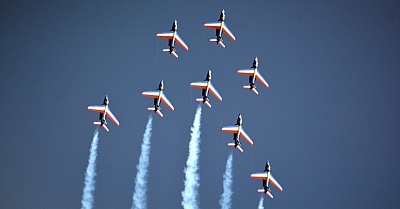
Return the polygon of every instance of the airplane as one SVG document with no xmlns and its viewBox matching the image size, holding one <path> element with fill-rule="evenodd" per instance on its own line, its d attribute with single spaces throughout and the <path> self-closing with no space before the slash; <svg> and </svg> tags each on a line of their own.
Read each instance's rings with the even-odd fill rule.
<svg viewBox="0 0 400 209">
<path fill-rule="evenodd" d="M 269 86 L 265 79 L 263 77 L 258 70 L 258 58 L 256 57 L 253 62 L 253 67 L 252 65 L 251 69 L 242 69 L 237 71 L 238 74 L 249 76 L 249 85 L 246 85 L 242 87 L 245 89 L 249 89 L 255 93 L 257 95 L 258 95 L 258 91 L 256 89 L 255 83 L 256 79 L 260 81 L 266 88 L 269 88 Z"/>
<path fill-rule="evenodd" d="M 172 29 L 168 32 L 162 32 L 157 34 L 156 37 L 159 38 L 164 38 L 169 39 L 169 43 L 168 44 L 169 48 L 165 49 L 163 49 L 163 52 L 168 52 L 177 58 L 178 58 L 178 56 L 176 52 L 175 43 L 176 42 L 180 45 L 187 51 L 188 51 L 188 47 L 178 34 L 177 29 L 177 20 L 174 20 L 172 27 Z"/>
<path fill-rule="evenodd" d="M 227 132 L 234 133 L 233 140 L 236 142 L 232 143 L 228 143 L 229 148 L 230 147 L 234 147 L 240 151 L 241 152 L 243 152 L 243 149 L 241 148 L 241 144 L 239 140 L 240 136 L 244 138 L 249 144 L 253 146 L 253 142 L 250 138 L 246 133 L 242 127 L 242 118 L 241 114 L 239 114 L 237 119 L 237 123 L 233 126 L 226 126 L 222 128 L 223 133 L 224 132 Z"/>
<path fill-rule="evenodd" d="M 118 127 L 120 125 L 119 122 L 113 114 L 108 106 L 109 102 L 107 94 L 105 97 L 102 105 L 96 105 L 88 106 L 88 110 L 96 112 L 99 112 L 100 114 L 99 118 L 100 122 L 97 122 L 97 121 L 93 123 L 94 125 L 103 127 L 108 133 L 110 131 L 106 125 L 107 123 L 106 119 L 107 115 Z"/>
<path fill-rule="evenodd" d="M 160 105 L 161 101 L 167 105 L 172 111 L 174 111 L 174 107 L 173 106 L 166 96 L 163 91 L 164 85 L 163 86 L 163 81 L 162 79 L 157 90 L 155 91 L 148 91 L 142 92 L 142 96 L 144 96 L 154 98 L 154 106 L 156 107 L 149 107 L 148 110 L 150 111 L 154 111 L 161 117 L 163 117 L 163 115 L 160 110 L 161 109 Z"/>
<path fill-rule="evenodd" d="M 236 41 L 236 39 L 232 32 L 230 31 L 225 22 L 225 12 L 226 11 L 222 10 L 218 22 L 209 22 L 204 24 L 204 27 L 207 28 L 211 28 L 216 29 L 216 34 L 217 38 L 215 39 L 210 39 L 210 42 L 215 42 L 221 46 L 223 48 L 225 48 L 225 46 L 223 43 L 222 34 L 223 32 L 227 34 L 233 41 Z"/>
<path fill-rule="evenodd" d="M 222 101 L 222 98 L 211 82 L 211 70 L 209 70 L 207 74 L 206 79 L 203 81 L 193 82 L 189 85 L 192 87 L 197 88 L 201 88 L 202 90 L 202 94 L 203 98 L 197 98 L 196 101 L 198 102 L 202 102 L 208 106 L 210 108 L 211 108 L 211 104 L 209 102 L 208 93 L 211 92 L 218 100 Z"/>
<path fill-rule="evenodd" d="M 267 186 L 269 182 L 273 184 L 278 190 L 282 192 L 283 190 L 282 186 L 280 185 L 270 173 L 270 165 L 268 160 L 266 163 L 264 172 L 255 173 L 251 174 L 251 178 L 262 180 L 263 180 L 263 189 L 258 189 L 257 192 L 266 194 L 267 195 L 271 198 L 273 198 L 272 194 L 269 192 L 271 192 L 271 188 Z"/>
</svg>

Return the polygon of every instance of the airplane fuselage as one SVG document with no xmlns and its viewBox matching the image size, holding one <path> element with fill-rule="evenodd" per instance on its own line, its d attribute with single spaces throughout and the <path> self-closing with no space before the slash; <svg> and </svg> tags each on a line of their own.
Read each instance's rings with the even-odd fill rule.
<svg viewBox="0 0 400 209">
<path fill-rule="evenodd" d="M 106 118 L 108 107 L 108 105 L 109 101 L 107 95 L 104 99 L 103 103 L 104 107 L 104 112 L 102 113 L 100 113 L 99 120 L 101 121 L 101 125 L 106 124 L 107 124 Z"/>
</svg>

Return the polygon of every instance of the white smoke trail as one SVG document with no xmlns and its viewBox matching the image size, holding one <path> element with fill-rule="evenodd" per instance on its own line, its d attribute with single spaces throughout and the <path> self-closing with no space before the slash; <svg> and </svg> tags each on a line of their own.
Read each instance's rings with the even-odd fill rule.
<svg viewBox="0 0 400 209">
<path fill-rule="evenodd" d="M 260 199 L 258 207 L 258 209 L 264 209 L 263 203 L 264 201 L 264 195 L 260 195 Z"/>
<path fill-rule="evenodd" d="M 223 192 L 220 199 L 219 203 L 222 209 L 227 209 L 231 208 L 232 202 L 232 196 L 233 192 L 232 187 L 233 179 L 233 175 L 232 171 L 233 171 L 232 167 L 233 161 L 233 152 L 232 149 L 227 159 L 225 172 L 223 176 Z"/>
<path fill-rule="evenodd" d="M 200 137 L 201 133 L 200 129 L 201 123 L 201 104 L 199 104 L 198 108 L 197 108 L 192 128 L 191 129 L 191 138 L 189 144 L 189 151 L 188 158 L 186 162 L 186 167 L 184 170 L 185 175 L 185 179 L 184 183 L 185 187 L 181 194 L 183 199 L 181 203 L 184 208 L 191 208 L 195 209 L 198 208 L 198 203 L 197 201 L 198 197 L 199 177 L 198 168 L 199 170 L 198 160 L 199 162 L 200 144 L 201 140 Z"/>
<path fill-rule="evenodd" d="M 99 133 L 98 128 L 96 128 L 91 145 L 90 152 L 87 169 L 86 169 L 83 193 L 82 200 L 81 198 L 82 209 L 91 209 L 93 206 L 93 199 L 94 201 L 93 193 L 95 189 L 96 166 L 97 150 L 99 137 L 98 135 Z"/>
<path fill-rule="evenodd" d="M 140 156 L 139 161 L 136 167 L 138 171 L 136 176 L 135 183 L 135 191 L 133 195 L 133 202 L 132 209 L 142 209 L 146 208 L 147 200 L 146 192 L 147 190 L 147 178 L 149 162 L 150 147 L 151 143 L 152 125 L 152 121 L 153 119 L 152 114 L 150 114 L 148 120 L 145 131 L 143 137 L 143 139 L 141 147 L 141 152 Z"/>
</svg>

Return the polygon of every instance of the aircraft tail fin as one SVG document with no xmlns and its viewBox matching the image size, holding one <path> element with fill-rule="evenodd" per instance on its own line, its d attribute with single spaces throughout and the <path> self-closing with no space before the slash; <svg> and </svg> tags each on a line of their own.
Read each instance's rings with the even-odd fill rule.
<svg viewBox="0 0 400 209">
<path fill-rule="evenodd" d="M 257 95 L 258 95 L 258 90 L 257 92 L 256 88 L 252 88 L 250 85 L 246 85 L 242 87 L 245 89 L 249 89 L 250 90 Z"/>
<path fill-rule="evenodd" d="M 97 122 L 97 121 L 93 123 L 94 125 L 98 126 L 102 126 L 102 128 L 108 132 L 109 132 L 109 130 L 107 126 L 105 124 L 101 125 L 101 122 Z"/>
<path fill-rule="evenodd" d="M 241 146 L 236 146 L 236 150 L 237 149 L 241 152 L 243 152 L 243 148 L 242 150 Z M 231 147 L 235 147 L 235 143 L 228 143 L 228 146 Z"/>
<path fill-rule="evenodd" d="M 225 48 L 225 46 L 222 41 L 218 41 L 218 39 L 210 39 L 210 42 L 215 42 L 221 46 L 223 48 Z"/>
<path fill-rule="evenodd" d="M 263 193 L 269 196 L 271 198 L 273 198 L 273 195 L 268 191 L 265 193 L 265 189 L 258 189 L 257 192 L 259 193 Z"/>
</svg>

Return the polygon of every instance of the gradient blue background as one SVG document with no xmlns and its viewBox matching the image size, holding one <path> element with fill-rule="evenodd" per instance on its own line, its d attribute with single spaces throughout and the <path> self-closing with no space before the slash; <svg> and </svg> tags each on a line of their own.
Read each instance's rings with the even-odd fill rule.
<svg viewBox="0 0 400 209">
<path fill-rule="evenodd" d="M 212 110 L 203 105 L 201 136 L 199 203 L 201 208 L 218 208 L 226 159 L 230 150 L 225 144 L 232 141 L 232 135 L 221 132 L 221 127 L 234 124 L 239 113 L 243 115 L 243 126 L 254 142 L 254 148 L 243 142 L 244 153 L 234 152 L 233 173 L 233 208 L 256 208 L 260 197 L 256 190 L 262 186 L 262 181 L 250 179 L 250 173 L 264 170 L 265 161 L 270 159 L 273 175 L 285 189 L 282 193 L 273 188 L 274 199 L 265 199 L 266 208 L 399 208 L 400 112 L 399 104 L 400 88 L 400 1 L 190 1 L 0 1 L 0 119 L 0 208 L 79 208 L 90 146 L 95 128 L 92 124 L 99 115 L 86 110 L 88 105 L 100 104 L 105 94 L 109 95 L 110 107 L 121 123 L 120 127 L 110 124 L 110 132 L 100 131 L 94 208 L 130 208 L 142 138 L 149 113 L 146 108 L 152 104 L 151 99 L 140 96 L 142 91 L 156 89 L 160 80 L 164 79 L 166 94 L 175 107 L 174 113 L 163 105 L 164 118 L 154 117 L 148 185 L 148 208 L 180 208 L 190 131 L 201 90 L 188 87 L 191 81 L 204 80 L 207 70 L 212 69 L 214 85 L 223 97 L 223 103 L 211 96 Z M 250 67 L 255 56 L 259 57 L 259 69 L 271 86 L 268 90 L 258 83 L 259 96 L 241 88 L 249 79 L 236 74 L 237 69 Z M 170 30 L 174 18 L 178 21 L 179 34 L 189 47 L 188 53 L 178 46 L 179 60 L 161 51 L 167 46 L 167 40 L 155 38 L 156 33 Z M 216 31 L 202 27 L 204 23 L 217 20 L 222 9 L 226 10 L 226 23 L 238 39 L 235 43 L 224 34 L 225 49 L 208 41 Z"/>
</svg>

